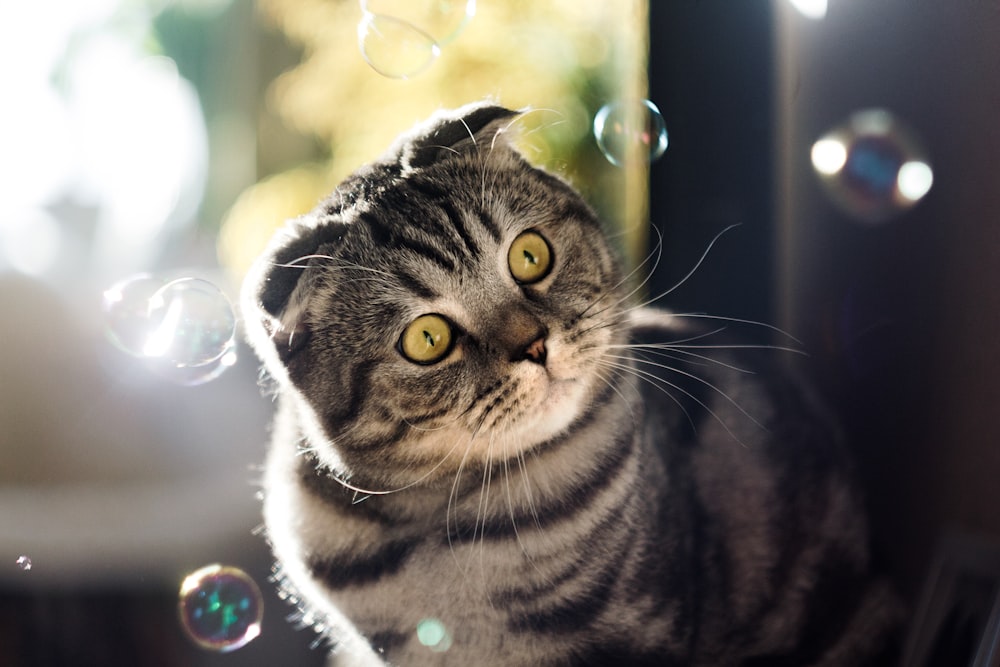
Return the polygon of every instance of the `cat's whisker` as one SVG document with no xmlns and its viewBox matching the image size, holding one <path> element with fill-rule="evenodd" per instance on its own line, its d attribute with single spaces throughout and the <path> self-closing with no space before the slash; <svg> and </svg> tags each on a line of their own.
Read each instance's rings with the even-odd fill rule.
<svg viewBox="0 0 1000 667">
<path fill-rule="evenodd" d="M 613 372 L 631 375 L 655 388 L 672 401 L 681 411 L 693 429 L 696 430 L 696 424 L 683 403 L 665 387 L 661 385 L 661 382 L 689 396 L 691 395 L 682 388 L 662 380 L 654 374 L 637 369 L 628 364 L 611 361 L 607 359 L 600 359 L 599 365 Z M 702 404 L 711 415 L 715 413 Z"/>
<path fill-rule="evenodd" d="M 651 279 L 662 258 L 663 243 L 662 234 L 656 227 L 650 227 L 657 234 L 657 240 L 652 249 L 641 262 L 609 289 L 580 312 L 578 317 L 582 318 L 595 306 L 607 297 L 616 295 L 619 288 L 630 281 L 634 275 L 641 270 L 652 260 L 652 264 L 642 281 L 631 290 L 592 315 L 597 317 L 610 309 L 618 306 L 626 301 L 645 287 Z"/>
<path fill-rule="evenodd" d="M 574 341 L 594 331 L 602 329 L 614 329 L 626 324 L 627 318 L 623 316 L 618 316 L 613 318 L 603 319 L 596 320 L 593 324 L 585 328 L 581 328 L 574 331 Z"/>
<path fill-rule="evenodd" d="M 401 421 L 414 430 L 422 432 L 432 432 L 441 431 L 455 425 L 460 420 L 464 418 L 468 414 L 468 409 L 456 413 L 453 418 L 438 425 L 432 426 L 425 426 L 415 423 L 405 416 L 400 417 Z M 430 420 L 438 419 L 439 415 L 435 415 L 426 419 Z"/>
<path fill-rule="evenodd" d="M 680 349 L 676 350 L 652 349 L 651 350 L 637 351 L 638 356 L 648 359 L 652 356 L 706 368 L 713 366 L 721 367 L 734 372 L 747 375 L 756 375 L 756 371 L 723 361 L 714 357 Z"/>
<path fill-rule="evenodd" d="M 613 358 L 622 359 L 626 360 L 631 359 L 643 364 L 661 369 L 687 377 L 697 382 L 706 386 L 723 398 L 728 402 L 757 426 L 766 431 L 767 427 L 761 423 L 747 411 L 727 393 L 711 382 L 693 373 L 688 372 L 671 365 L 662 363 L 638 356 L 632 357 L 617 355 L 607 355 Z"/>
<path fill-rule="evenodd" d="M 420 476 L 396 488 L 381 490 L 364 488 L 352 484 L 331 470 L 331 477 L 343 487 L 356 493 L 371 496 L 384 496 L 401 492 L 419 485 L 429 478 L 446 463 L 459 446 L 457 439 L 450 449 L 429 469 Z M 319 452 L 318 448 L 301 448 L 296 452 L 299 456 L 314 452 Z M 340 437 L 346 437 L 345 433 Z M 462 462 L 464 463 L 464 456 Z"/>
<path fill-rule="evenodd" d="M 439 144 L 428 144 L 421 149 L 429 149 L 444 150 L 452 153 L 458 155 L 462 154 L 453 147 Z"/>
<path fill-rule="evenodd" d="M 505 438 L 503 451 L 504 479 L 506 487 L 509 514 L 516 541 L 525 559 L 537 573 L 547 579 L 547 577 L 529 551 L 522 537 L 517 525 L 517 519 L 513 496 L 513 490 L 511 484 L 512 473 L 510 467 L 511 458 L 517 465 L 519 475 L 523 483 L 523 502 L 527 507 L 533 522 L 537 530 L 542 531 L 541 522 L 532 496 L 529 477 L 527 471 L 522 448 L 515 447 L 515 457 L 509 457 L 507 449 L 507 442 Z"/>
<path fill-rule="evenodd" d="M 686 318 L 723 321 L 738 324 L 743 324 L 765 328 L 786 337 L 799 345 L 804 345 L 803 342 L 788 332 L 774 325 L 764 322 L 752 320 L 725 316 L 696 313 L 670 313 L 673 318 Z"/>
<path fill-rule="evenodd" d="M 655 296 L 648 299 L 637 305 L 636 307 L 643 307 L 651 305 L 664 298 L 678 289 L 683 285 L 695 274 L 705 261 L 713 248 L 722 236 L 734 228 L 741 226 L 741 223 L 734 223 L 721 230 L 709 243 L 702 255 L 691 269 L 678 282 L 668 289 Z"/>
<path fill-rule="evenodd" d="M 314 259 L 335 260 L 333 256 L 322 254 L 308 254 L 289 261 L 281 263 L 277 262 L 271 262 L 271 266 L 282 268 L 299 268 L 303 269 L 312 268 L 317 268 L 306 264 L 301 263 Z"/>
<path fill-rule="evenodd" d="M 625 364 L 604 359 L 602 363 L 613 365 L 627 372 L 631 372 L 638 377 L 644 378 L 661 389 L 660 383 L 681 392 L 708 412 L 715 420 L 736 442 L 745 447 L 745 443 L 733 432 L 728 424 L 713 410 L 703 401 L 689 391 L 677 384 L 669 381 L 652 372 Z M 619 357 L 628 361 L 637 361 L 677 372 L 690 378 L 703 383 L 723 397 L 755 424 L 766 430 L 763 426 L 724 392 L 712 384 L 692 374 L 686 373 L 665 365 L 647 362 L 631 357 Z M 675 403 L 681 405 L 675 398 Z"/>
<path fill-rule="evenodd" d="M 468 583 L 468 571 L 459 560 L 452 537 L 457 535 L 460 528 L 458 516 L 456 510 L 456 504 L 461 477 L 473 445 L 475 439 L 480 431 L 476 427 L 465 444 L 465 449 L 458 465 L 448 497 L 445 515 L 445 530 L 448 547 L 456 566 Z M 451 522 L 454 518 L 454 528 Z"/>
<path fill-rule="evenodd" d="M 527 469 L 527 463 L 523 449 L 518 447 L 516 457 L 524 488 L 524 494 L 526 503 L 533 521 L 537 529 L 541 530 L 542 528 L 537 508 L 531 488 L 530 479 Z"/>
<path fill-rule="evenodd" d="M 620 371 L 612 368 L 605 369 L 598 366 L 595 370 L 597 378 L 611 389 L 622 401 L 629 413 L 631 421 L 635 424 L 637 423 L 636 415 L 631 401 L 624 396 L 618 387 L 618 383 L 613 381 L 613 378 L 605 377 L 602 371 L 606 371 L 615 374 L 620 374 Z"/>
<path fill-rule="evenodd" d="M 613 355 L 608 355 L 613 358 L 622 359 L 632 359 L 639 363 L 645 364 L 652 367 L 658 368 L 687 377 L 707 387 L 723 398 L 754 424 L 763 430 L 768 431 L 767 427 L 761 423 L 728 394 L 713 383 L 693 373 L 688 372 L 671 365 L 658 362 L 644 358 L 640 356 L 632 357 Z"/>
<path fill-rule="evenodd" d="M 320 268 L 326 271 L 337 270 L 344 270 L 349 269 L 377 274 L 391 279 L 396 280 L 398 277 L 390 272 L 366 266 L 352 262 L 347 262 L 340 260 L 333 256 L 325 254 L 307 254 L 285 263 L 272 263 L 272 266 L 284 268 L 298 268 L 303 269 Z M 310 265 L 301 263 L 306 262 L 314 259 L 327 260 L 333 262 L 337 264 Z"/>
<path fill-rule="evenodd" d="M 494 151 L 501 137 L 507 133 L 514 125 L 523 124 L 529 116 L 542 113 L 551 113 L 560 117 L 560 119 L 547 123 L 540 123 L 535 127 L 526 131 L 518 129 L 518 137 L 525 137 L 558 124 L 563 124 L 565 120 L 562 113 L 554 109 L 542 107 L 536 108 L 525 108 L 518 111 L 509 122 L 497 129 L 492 138 L 490 146 L 490 154 Z"/>
<path fill-rule="evenodd" d="M 482 482 L 480 489 L 479 503 L 475 519 L 473 533 L 471 540 L 470 559 L 474 558 L 477 532 L 479 536 L 480 545 L 479 552 L 481 573 L 486 581 L 484 560 L 485 548 L 485 533 L 489 508 L 489 496 L 493 472 L 493 448 L 495 432 L 490 430 Z"/>
<path fill-rule="evenodd" d="M 699 359 L 740 372 L 751 374 L 755 372 L 728 364 L 713 356 L 694 352 L 690 350 L 758 350 L 797 354 L 807 356 L 807 352 L 798 348 L 777 345 L 761 344 L 719 344 L 715 345 L 703 344 L 691 344 L 684 342 L 671 343 L 647 344 L 630 344 L 608 345 L 606 349 L 622 349 L 638 351 L 648 351 L 654 353 L 681 355 L 685 357 Z"/>
<path fill-rule="evenodd" d="M 678 361 L 705 366 L 716 365 L 737 372 L 745 374 L 756 374 L 753 370 L 742 368 L 713 357 L 693 352 L 687 349 L 677 348 L 669 344 L 655 345 L 651 344 L 637 345 L 621 344 L 623 345 L 608 345 L 606 349 L 622 349 L 631 350 L 641 355 L 646 353 Z"/>
</svg>

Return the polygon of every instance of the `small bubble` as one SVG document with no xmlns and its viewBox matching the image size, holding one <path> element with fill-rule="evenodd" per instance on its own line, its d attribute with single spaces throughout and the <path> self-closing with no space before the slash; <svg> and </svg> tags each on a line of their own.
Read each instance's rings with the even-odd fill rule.
<svg viewBox="0 0 1000 667">
<path fill-rule="evenodd" d="M 853 113 L 847 121 L 826 133 L 812 145 L 810 156 L 813 166 L 830 198 L 852 217 L 872 223 L 881 222 L 913 206 L 929 192 L 933 183 L 933 171 L 915 135 L 890 113 L 880 108 Z"/>
<path fill-rule="evenodd" d="M 104 291 L 103 296 L 103 311 L 106 330 L 109 340 L 121 350 L 133 356 L 142 357 L 144 346 L 150 331 L 149 305 L 151 297 L 163 286 L 165 281 L 145 273 L 121 280 Z"/>
<path fill-rule="evenodd" d="M 15 563 L 20 569 L 24 571 L 28 571 L 32 569 L 32 562 L 31 558 L 25 555 L 21 555 L 16 559 Z"/>
<path fill-rule="evenodd" d="M 426 618 L 419 622 L 416 629 L 417 637 L 421 644 L 429 648 L 435 652 L 445 652 L 451 647 L 452 639 L 445 626 L 442 622 L 434 618 Z"/>
<path fill-rule="evenodd" d="M 182 278 L 168 282 L 147 273 L 118 282 L 104 292 L 103 307 L 108 337 L 120 349 L 133 356 L 143 359 L 154 373 L 181 385 L 201 384 L 216 378 L 236 362 L 236 319 L 232 306 L 224 294 L 213 283 L 197 278 Z"/>
<path fill-rule="evenodd" d="M 389 16 L 366 12 L 358 26 L 358 37 L 361 53 L 370 66 L 378 73 L 390 78 L 407 79 L 425 70 L 440 55 L 440 46 L 431 36 L 406 21 Z"/>
<path fill-rule="evenodd" d="M 607 159 L 617 167 L 637 161 L 651 162 L 662 156 L 668 145 L 668 136 L 664 120 L 657 106 L 649 100 L 642 100 L 637 102 L 616 102 L 605 105 L 594 115 L 593 130 L 598 146 Z"/>
<path fill-rule="evenodd" d="M 258 586 L 246 573 L 235 567 L 213 564 L 200 569 L 187 576 L 181 584 L 179 598 L 179 609 L 181 624 L 193 641 L 204 648 L 221 652 L 228 652 L 241 648 L 259 635 L 263 611 L 263 599 Z"/>
<path fill-rule="evenodd" d="M 444 45 L 455 38 L 465 27 L 476 13 L 476 0 L 457 1 L 453 0 L 361 0 L 361 8 L 366 13 L 393 18 L 409 24 L 428 36 L 439 45 Z"/>
</svg>

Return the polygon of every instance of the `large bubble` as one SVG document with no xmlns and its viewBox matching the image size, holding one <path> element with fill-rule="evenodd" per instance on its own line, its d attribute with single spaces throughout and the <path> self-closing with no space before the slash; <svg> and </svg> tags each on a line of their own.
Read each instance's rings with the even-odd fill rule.
<svg viewBox="0 0 1000 667">
<path fill-rule="evenodd" d="M 144 361 L 152 371 L 176 383 L 186 385 L 201 384 L 217 377 L 236 362 L 235 348 L 236 317 L 231 304 L 223 292 L 211 282 L 197 278 L 182 278 L 168 281 L 149 274 L 140 274 L 117 283 L 103 292 L 103 307 L 108 338 L 121 350 Z"/>
<path fill-rule="evenodd" d="M 882 222 L 913 206 L 929 192 L 933 183 L 933 170 L 915 134 L 890 113 L 880 108 L 855 112 L 845 122 L 829 131 L 814 143 L 811 149 L 812 164 L 830 198 L 843 210 L 856 219 L 872 223 Z"/>
<path fill-rule="evenodd" d="M 637 161 L 651 162 L 662 156 L 668 145 L 668 136 L 665 123 L 658 107 L 648 100 L 614 102 L 604 106 L 594 115 L 593 130 L 598 146 L 606 158 L 614 165 L 621 166 Z"/>
<path fill-rule="evenodd" d="M 442 0 L 361 0 L 363 15 L 358 27 L 359 48 L 366 61 L 375 71 L 389 78 L 407 79 L 421 73 L 440 55 L 442 46 L 456 37 L 475 13 L 475 1 L 449 2 Z"/>
<path fill-rule="evenodd" d="M 244 646 L 259 635 L 263 613 L 263 599 L 259 588 L 250 576 L 238 568 L 214 564 L 200 569 L 187 576 L 181 584 L 179 598 L 179 612 L 182 626 L 194 642 L 207 649 L 223 652 L 233 651 Z"/>
</svg>

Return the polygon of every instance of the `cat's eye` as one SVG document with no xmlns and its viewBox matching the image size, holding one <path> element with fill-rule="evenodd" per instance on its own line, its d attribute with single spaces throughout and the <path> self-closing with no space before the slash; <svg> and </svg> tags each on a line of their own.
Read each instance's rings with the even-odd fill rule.
<svg viewBox="0 0 1000 667">
<path fill-rule="evenodd" d="M 508 254 L 508 264 L 512 275 L 517 282 L 524 284 L 529 284 L 537 282 L 545 278 L 551 270 L 553 257 L 552 249 L 546 239 L 539 233 L 532 231 L 526 231 L 518 236 L 511 245 Z"/>
<path fill-rule="evenodd" d="M 451 324 L 443 317 L 436 314 L 427 314 L 416 318 L 406 327 L 399 341 L 399 349 L 408 360 L 420 364 L 432 364 L 442 359 L 452 349 L 453 335 Z"/>
</svg>

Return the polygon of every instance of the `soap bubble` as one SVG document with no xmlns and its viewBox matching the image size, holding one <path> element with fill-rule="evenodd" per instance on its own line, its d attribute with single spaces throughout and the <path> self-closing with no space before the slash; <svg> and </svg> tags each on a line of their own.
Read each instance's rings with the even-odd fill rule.
<svg viewBox="0 0 1000 667">
<path fill-rule="evenodd" d="M 200 569 L 188 575 L 182 582 L 179 597 L 179 612 L 182 626 L 193 641 L 205 648 L 221 652 L 228 652 L 241 648 L 259 635 L 263 611 L 263 598 L 257 584 L 243 571 L 235 567 L 213 564 Z"/>
<path fill-rule="evenodd" d="M 440 47 L 433 38 L 408 22 L 388 16 L 366 13 L 358 26 L 358 36 L 361 53 L 370 66 L 376 71 L 386 77 L 404 79 L 414 76 L 428 67 L 440 53 Z"/>
<path fill-rule="evenodd" d="M 476 10 L 476 0 L 455 1 L 451 0 L 361 0 L 361 7 L 365 13 L 394 18 L 411 25 L 430 37 L 439 45 L 445 45 L 459 34 L 473 17 Z"/>
<path fill-rule="evenodd" d="M 434 618 L 427 618 L 420 621 L 417 626 L 416 630 L 418 641 L 424 646 L 435 652 L 445 652 L 451 647 L 452 639 L 445 626 L 442 622 Z"/>
<path fill-rule="evenodd" d="M 363 16 L 358 26 L 359 47 L 364 58 L 374 70 L 386 77 L 404 79 L 412 77 L 426 69 L 440 54 L 441 46 L 457 36 L 475 13 L 475 1 L 457 2 L 441 0 L 361 0 Z"/>
<path fill-rule="evenodd" d="M 227 345 L 224 353 L 218 358 L 203 364 L 191 366 L 179 366 L 160 359 L 147 359 L 146 364 L 151 372 L 175 384 L 183 386 L 194 386 L 204 384 L 218 378 L 236 363 L 238 359 L 235 340 L 231 340 Z"/>
<path fill-rule="evenodd" d="M 150 331 L 149 306 L 150 298 L 164 285 L 164 281 L 149 274 L 139 274 L 119 281 L 103 292 L 103 309 L 106 331 L 111 342 L 123 351 L 133 356 L 142 357 L 144 345 Z"/>
<path fill-rule="evenodd" d="M 235 346 L 236 318 L 229 300 L 213 283 L 197 278 L 183 278 L 167 281 L 148 274 L 141 274 L 117 283 L 104 292 L 103 305 L 108 336 L 115 345 L 130 355 L 143 359 L 152 371 L 179 384 L 187 385 L 200 384 L 215 378 L 236 362 Z"/>
<path fill-rule="evenodd" d="M 926 195 L 933 183 L 933 170 L 915 135 L 889 112 L 878 108 L 853 113 L 846 122 L 829 131 L 814 143 L 811 149 L 811 162 L 830 198 L 850 215 L 863 221 L 877 223 L 911 207 Z"/>
<path fill-rule="evenodd" d="M 15 564 L 23 571 L 27 571 L 31 570 L 32 566 L 32 562 L 31 558 L 25 555 L 21 555 L 15 560 Z"/>
<path fill-rule="evenodd" d="M 657 106 L 649 100 L 630 102 L 616 102 L 605 105 L 594 115 L 593 130 L 598 146 L 606 158 L 614 165 L 621 166 L 637 161 L 653 161 L 662 156 L 668 145 L 668 136 L 664 120 Z"/>
<path fill-rule="evenodd" d="M 148 357 L 165 359 L 177 367 L 201 366 L 215 361 L 230 351 L 235 334 L 236 318 L 228 299 L 215 285 L 205 280 L 194 278 L 182 278 L 168 283 L 152 294 L 149 300 L 149 319 L 153 325 L 143 347 L 143 354 Z"/>
</svg>

